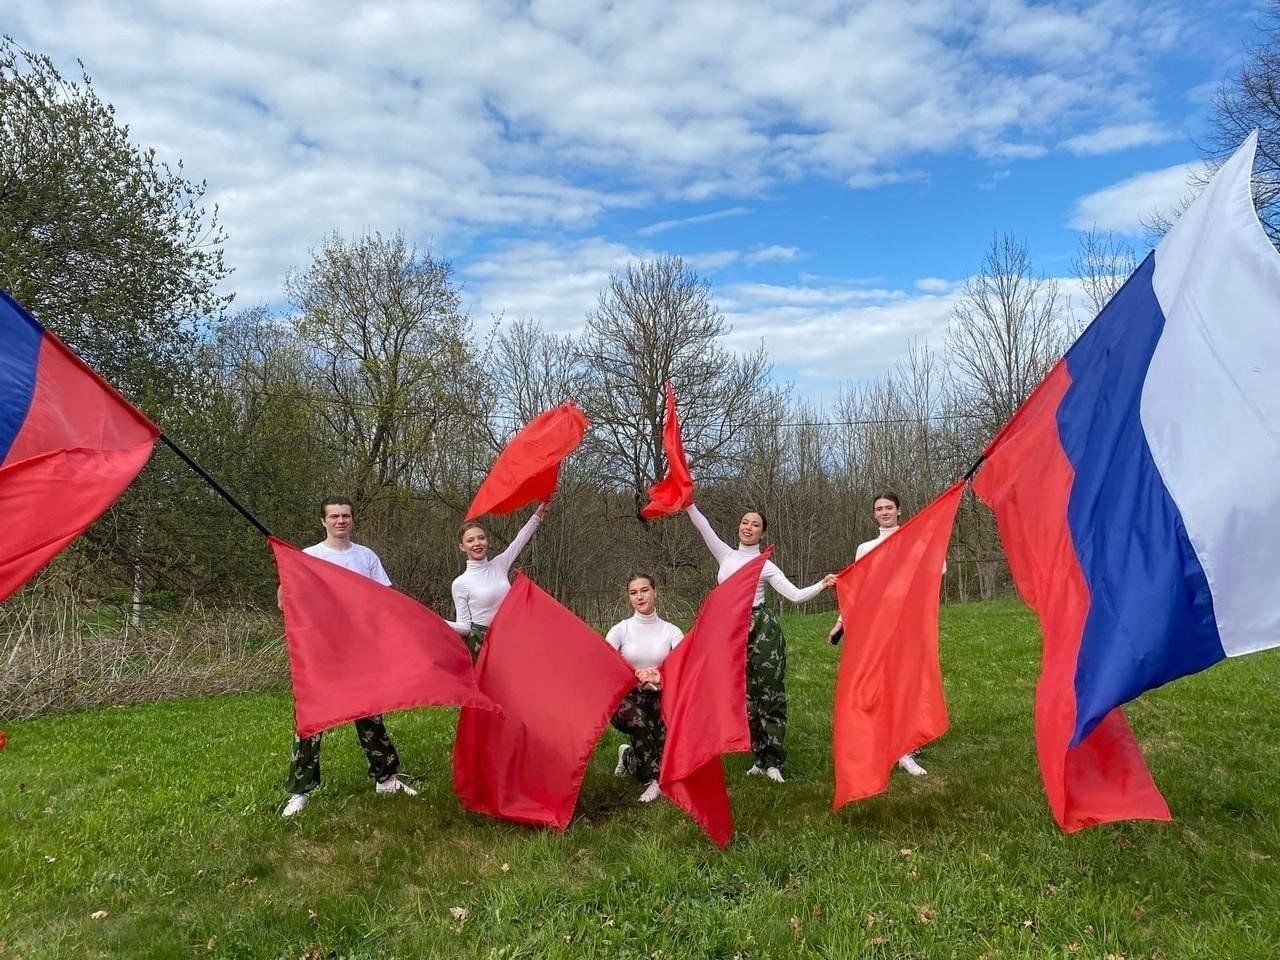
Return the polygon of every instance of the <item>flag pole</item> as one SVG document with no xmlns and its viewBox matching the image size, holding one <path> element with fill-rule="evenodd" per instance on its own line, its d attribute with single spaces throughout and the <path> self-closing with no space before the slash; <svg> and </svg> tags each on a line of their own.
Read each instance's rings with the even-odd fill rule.
<svg viewBox="0 0 1280 960">
<path fill-rule="evenodd" d="M 238 512 L 265 537 L 271 537 L 272 533 L 262 522 L 223 487 L 198 463 L 162 431 L 158 438 L 168 447 L 185 463 L 195 472 L 219 495 Z"/>
</svg>

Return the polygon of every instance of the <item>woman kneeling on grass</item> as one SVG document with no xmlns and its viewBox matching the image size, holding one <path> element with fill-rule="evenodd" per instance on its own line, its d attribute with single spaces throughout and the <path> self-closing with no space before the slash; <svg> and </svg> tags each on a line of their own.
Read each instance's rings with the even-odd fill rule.
<svg viewBox="0 0 1280 960">
<path fill-rule="evenodd" d="M 665 734 L 660 708 L 661 675 L 659 669 L 668 655 L 684 638 L 680 629 L 659 617 L 656 611 L 657 592 L 654 578 L 648 573 L 636 573 L 629 578 L 627 586 L 628 598 L 635 612 L 632 617 L 613 626 L 604 638 L 635 669 L 637 685 L 622 702 L 612 720 L 614 726 L 628 736 L 630 742 L 619 747 L 615 776 L 631 775 L 646 787 L 638 800 L 646 804 L 660 796 L 658 777 Z"/>
<path fill-rule="evenodd" d="M 859 561 L 888 538 L 898 531 L 901 518 L 899 497 L 893 492 L 877 493 L 873 498 L 873 514 L 879 528 L 877 538 L 861 543 L 856 549 L 855 562 Z M 914 754 L 906 754 L 898 760 L 898 766 L 912 776 L 924 776 L 927 772 L 916 760 Z M 836 622 L 829 635 L 829 642 L 834 645 L 839 643 L 843 636 L 842 618 L 838 616 Z M 945 561 L 943 570 L 945 574 Z"/>
</svg>

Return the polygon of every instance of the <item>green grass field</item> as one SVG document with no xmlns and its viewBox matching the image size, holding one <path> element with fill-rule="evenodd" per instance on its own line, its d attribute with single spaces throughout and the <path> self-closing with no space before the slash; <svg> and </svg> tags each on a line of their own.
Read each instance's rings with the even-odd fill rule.
<svg viewBox="0 0 1280 960">
<path fill-rule="evenodd" d="M 887 794 L 830 815 L 829 737 L 835 653 L 824 643 L 828 617 L 787 617 L 791 646 L 790 783 L 780 786 L 745 776 L 745 756 L 727 762 L 737 825 L 735 841 L 721 853 L 670 803 L 638 806 L 636 785 L 611 776 L 618 734 L 608 733 L 587 777 L 574 824 L 564 835 L 464 814 L 449 788 L 453 712 L 419 710 L 387 722 L 421 797 L 375 797 L 351 731 L 334 731 L 325 747 L 325 785 L 295 822 L 279 819 L 292 716 L 286 694 L 247 695 L 98 710 L 13 725 L 0 760 L 0 957 L 296 958 L 545 957 L 891 957 L 1268 958 L 1280 956 L 1280 750 L 1276 735 L 1280 656 L 1262 655 L 1228 663 L 1145 697 L 1129 714 L 1177 819 L 1172 825 L 1133 823 L 1062 836 L 1047 813 L 1033 754 L 1030 713 L 1039 642 L 1033 617 L 1017 602 L 944 607 L 942 649 L 953 728 L 921 756 L 931 775 L 918 781 L 897 773 Z"/>
</svg>

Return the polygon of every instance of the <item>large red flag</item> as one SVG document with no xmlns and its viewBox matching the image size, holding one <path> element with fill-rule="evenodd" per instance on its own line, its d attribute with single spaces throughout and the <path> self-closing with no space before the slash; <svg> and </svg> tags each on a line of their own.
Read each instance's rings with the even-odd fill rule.
<svg viewBox="0 0 1280 960">
<path fill-rule="evenodd" d="M 391 711 L 423 706 L 458 705 L 481 710 L 496 709 L 490 700 L 479 692 L 469 652 L 456 632 L 437 614 L 406 595 L 355 572 L 307 554 L 272 536 L 269 541 L 280 573 L 287 649 L 294 693 L 297 735 L 306 737 L 351 720 Z"/>
<path fill-rule="evenodd" d="M 1169 810 L 1146 766 L 1141 750 L 1120 709 L 1113 709 L 1081 743 L 1070 747 L 1075 725 L 1074 665 L 1090 603 L 1089 591 L 1077 559 L 1068 522 L 1068 506 L 1073 470 L 1060 445 L 1056 412 L 1071 381 L 1064 363 L 1060 362 L 988 446 L 983 463 L 974 480 L 974 491 L 994 512 L 1013 578 L 1026 602 L 1037 612 L 1044 636 L 1041 674 L 1035 694 L 1036 743 L 1046 794 L 1055 820 L 1065 832 L 1123 819 L 1171 820 Z"/>
<path fill-rule="evenodd" d="M 5 518 L 5 533 L 0 555 L 0 602 L 7 598 L 104 512 L 122 493 L 148 460 L 160 430 L 7 295 L 0 291 L 0 512 Z"/>
<path fill-rule="evenodd" d="M 520 573 L 491 623 L 478 663 L 479 689 L 501 707 L 502 715 L 464 708 L 459 719 L 454 752 L 454 789 L 466 809 L 513 821 L 567 828 L 592 754 L 604 729 L 625 696 L 636 684 L 635 670 L 591 628 Z"/>
<path fill-rule="evenodd" d="M 676 406 L 676 398 L 673 386 L 669 381 L 666 386 L 666 408 L 663 432 L 663 448 L 667 463 L 667 471 L 662 479 L 649 488 L 650 501 L 641 511 L 641 516 L 646 519 L 653 519 L 683 510 L 693 502 L 693 483 L 686 458 Z"/>
<path fill-rule="evenodd" d="M 746 645 L 756 588 L 770 548 L 711 591 L 703 603 L 688 634 L 663 663 L 661 709 L 667 732 L 659 779 L 662 792 L 695 819 L 712 840 L 723 849 L 732 835 L 733 820 L 723 774 L 722 754 L 752 749 L 746 709 Z"/>
<path fill-rule="evenodd" d="M 941 578 L 954 519 L 966 483 L 960 480 L 862 558 L 837 575 L 836 590 L 846 639 L 838 674 L 833 715 L 834 810 L 851 801 L 884 792 L 894 764 L 903 755 L 937 738 L 947 729 L 948 719 L 938 655 L 938 620 Z"/>
<path fill-rule="evenodd" d="M 571 400 L 537 416 L 511 439 L 495 461 L 467 511 L 466 519 L 470 520 L 487 513 L 507 514 L 535 501 L 548 499 L 557 487 L 560 464 L 581 442 L 589 423 L 580 409 Z"/>
</svg>

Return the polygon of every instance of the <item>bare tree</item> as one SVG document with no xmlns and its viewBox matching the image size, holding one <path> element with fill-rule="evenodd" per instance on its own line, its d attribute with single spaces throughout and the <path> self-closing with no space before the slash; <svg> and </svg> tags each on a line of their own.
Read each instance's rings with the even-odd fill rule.
<svg viewBox="0 0 1280 960">
<path fill-rule="evenodd" d="M 592 435 L 606 479 L 618 488 L 632 492 L 637 510 L 644 504 L 648 485 L 666 470 L 661 441 L 664 412 L 664 383 L 672 379 L 678 391 L 681 421 L 692 468 L 704 479 L 731 462 L 734 443 L 741 431 L 777 394 L 769 383 L 770 367 L 762 348 L 740 357 L 719 346 L 718 339 L 730 329 L 712 300 L 709 285 L 677 257 L 665 256 L 629 265 L 623 272 L 613 275 L 589 316 L 578 348 L 584 375 L 584 407 L 595 425 Z"/>
<path fill-rule="evenodd" d="M 1057 282 L 1034 271 L 1026 245 L 1007 233 L 994 238 L 978 273 L 966 281 L 960 301 L 955 305 L 947 337 L 946 350 L 954 388 L 968 410 L 977 415 L 986 434 L 994 433 L 1014 412 L 1064 351 L 1066 334 L 1066 305 Z"/>
<path fill-rule="evenodd" d="M 319 409 L 328 426 L 328 441 L 350 462 L 350 490 L 365 503 L 396 486 L 432 485 L 441 472 L 434 469 L 436 459 L 450 446 L 445 441 L 450 424 L 464 417 L 464 405 L 476 392 L 469 323 L 448 262 L 412 248 L 399 233 L 391 236 L 368 235 L 349 242 L 334 234 L 303 273 L 291 275 L 285 288 L 297 312 L 292 321 L 297 334 L 313 353 L 317 394 L 326 401 Z"/>
<path fill-rule="evenodd" d="M 1132 248 L 1109 231 L 1104 234 L 1094 226 L 1080 235 L 1077 253 L 1072 261 L 1073 273 L 1081 283 L 1090 308 L 1090 319 L 1098 314 L 1118 291 L 1138 266 L 1137 260 Z"/>
</svg>

